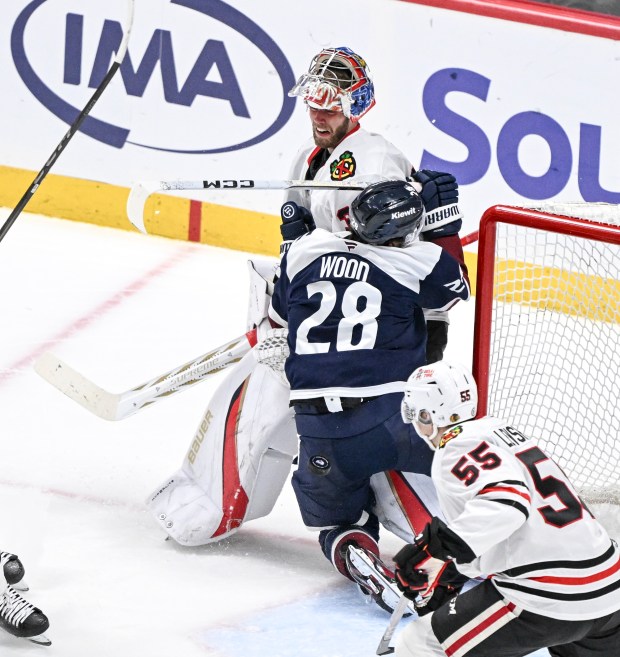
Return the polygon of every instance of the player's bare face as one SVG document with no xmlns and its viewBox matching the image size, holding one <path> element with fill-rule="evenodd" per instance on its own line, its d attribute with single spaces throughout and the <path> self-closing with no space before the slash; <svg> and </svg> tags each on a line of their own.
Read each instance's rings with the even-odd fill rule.
<svg viewBox="0 0 620 657">
<path fill-rule="evenodd" d="M 321 148 L 332 149 L 337 146 L 351 129 L 351 122 L 341 111 L 321 110 L 310 108 L 308 109 L 312 126 L 312 131 L 315 144 Z"/>
</svg>

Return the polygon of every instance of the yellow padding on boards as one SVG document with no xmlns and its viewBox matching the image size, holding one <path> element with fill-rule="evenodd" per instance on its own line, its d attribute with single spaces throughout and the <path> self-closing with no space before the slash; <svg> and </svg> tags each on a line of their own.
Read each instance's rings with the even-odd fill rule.
<svg viewBox="0 0 620 657">
<path fill-rule="evenodd" d="M 25 208 L 25 212 L 29 212 L 129 230 L 133 229 L 126 215 L 125 207 L 128 193 L 128 189 L 103 183 L 49 174 L 38 188 Z M 15 207 L 36 176 L 36 172 L 4 166 L 0 166 L 0 205 L 11 208 Z"/>
<path fill-rule="evenodd" d="M 278 257 L 280 244 L 282 240 L 280 233 L 280 218 L 272 215 L 240 209 L 227 207 L 206 203 L 202 203 L 200 241 L 206 243 L 232 249 Z"/>
<path fill-rule="evenodd" d="M 620 297 L 620 281 L 587 274 L 563 270 L 553 267 L 542 267 L 512 260 L 501 260 L 496 263 L 495 272 L 494 295 L 495 299 L 502 302 L 532 306 L 542 310 L 549 310 L 593 320 L 620 323 L 620 315 L 618 301 Z"/>
<path fill-rule="evenodd" d="M 129 221 L 126 214 L 126 205 L 129 188 L 99 182 L 48 174 L 26 207 L 24 211 L 133 231 L 137 230 Z M 202 202 L 200 212 L 199 241 L 210 245 L 277 257 L 281 240 L 279 228 L 281 219 L 274 215 Z M 144 210 L 145 225 L 149 234 L 188 241 L 190 225 L 190 199 L 164 194 L 153 194 L 147 200 Z M 0 206 L 14 208 L 36 176 L 36 172 L 0 165 Z M 475 292 L 476 266 L 476 253 L 465 252 L 473 295 Z"/>
</svg>

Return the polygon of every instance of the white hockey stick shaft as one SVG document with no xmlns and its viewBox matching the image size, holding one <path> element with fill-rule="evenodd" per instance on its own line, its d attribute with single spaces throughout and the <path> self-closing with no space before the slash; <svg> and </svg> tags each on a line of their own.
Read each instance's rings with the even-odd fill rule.
<svg viewBox="0 0 620 657">
<path fill-rule="evenodd" d="M 128 0 L 128 13 L 122 41 L 110 68 L 88 102 L 65 134 L 7 219 L 0 228 L 0 242 L 17 219 L 72 138 L 79 129 L 81 125 L 112 79 L 119 68 L 126 54 L 134 16 L 134 0 Z"/>
<path fill-rule="evenodd" d="M 407 609 L 409 604 L 409 599 L 402 595 L 397 606 L 392 613 L 389 623 L 382 637 L 377 649 L 376 654 L 380 656 L 390 654 L 394 652 L 394 648 L 390 647 L 389 645 L 397 626 Z"/>
<path fill-rule="evenodd" d="M 159 181 L 142 181 L 133 185 L 127 200 L 127 215 L 132 224 L 142 232 L 147 233 L 144 223 L 144 206 L 149 196 L 156 192 L 182 190 L 212 190 L 216 191 L 229 190 L 281 190 L 293 188 L 348 190 L 363 190 L 369 183 L 360 183 L 328 181 L 324 182 L 308 180 L 271 180 L 273 181 L 246 179 L 222 179 L 218 180 L 181 180 Z"/>
<path fill-rule="evenodd" d="M 124 419 L 153 403 L 170 396 L 191 386 L 237 362 L 256 345 L 256 330 L 253 330 L 182 365 L 160 375 L 142 384 L 121 393 L 111 393 L 98 386 L 49 352 L 42 355 L 35 364 L 35 371 L 43 378 L 71 399 L 92 413 L 106 420 L 119 420 Z"/>
</svg>

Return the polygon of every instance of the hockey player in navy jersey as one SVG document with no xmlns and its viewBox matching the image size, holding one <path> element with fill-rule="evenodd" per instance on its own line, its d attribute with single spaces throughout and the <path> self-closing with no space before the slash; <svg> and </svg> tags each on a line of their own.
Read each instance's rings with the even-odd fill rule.
<svg viewBox="0 0 620 657">
<path fill-rule="evenodd" d="M 505 421 L 489 416 L 476 420 L 477 388 L 471 373 L 461 366 L 443 361 L 416 369 L 408 380 L 402 405 L 403 420 L 414 425 L 434 451 L 432 474 L 446 522 L 435 517 L 411 545 L 405 546 L 395 557 L 399 584 L 409 598 L 419 597 L 418 611 L 433 602 L 445 581 L 448 564 L 469 577 L 484 577 L 486 581 L 448 600 L 435 611 L 409 624 L 397 640 L 396 657 L 437 657 L 445 655 L 475 657 L 521 657 L 546 647 L 552 657 L 618 657 L 620 653 L 620 552 L 617 545 L 582 502 L 564 473 L 531 439 Z"/>
<path fill-rule="evenodd" d="M 429 475 L 432 453 L 411 427 L 402 423 L 400 406 L 406 378 L 412 370 L 425 362 L 426 327 L 422 308 L 448 309 L 459 300 L 468 300 L 470 292 L 459 263 L 439 246 L 418 240 L 424 217 L 423 202 L 412 186 L 403 180 L 371 184 L 351 203 L 349 232 L 334 234 L 319 228 L 294 241 L 283 258 L 268 314 L 273 322 L 288 329 L 289 354 L 285 366 L 300 444 L 299 462 L 292 481 L 305 526 L 319 531 L 319 541 L 324 554 L 344 576 L 354 580 L 382 606 L 391 610 L 394 601 L 380 583 L 361 578 L 351 548 L 359 550 L 380 569 L 377 518 L 372 512 L 373 496 L 369 477 L 381 471 L 395 469 Z"/>
<path fill-rule="evenodd" d="M 154 488 L 146 504 L 158 525 L 181 545 L 200 545 L 228 538 L 250 521 L 270 513 L 289 477 L 298 446 L 293 410 L 288 407 L 288 383 L 282 382 L 261 359 L 270 346 L 265 339 L 269 324 L 266 315 L 277 259 L 266 261 L 250 261 L 250 291 L 247 329 L 258 328 L 258 345 L 226 373 L 198 420 L 180 468 Z M 384 137 L 361 127 L 365 116 L 375 103 L 375 92 L 367 61 L 347 47 L 321 49 L 290 93 L 305 103 L 312 135 L 303 144 L 291 162 L 290 176 L 295 179 L 368 183 L 410 177 L 419 188 L 426 212 L 419 239 L 439 244 L 465 266 L 459 234 L 462 222 L 457 181 L 451 174 L 426 170 L 417 172 L 407 157 Z M 376 499 L 376 512 L 383 527 L 409 542 L 435 512 L 436 496 L 420 496 L 428 476 L 396 471 L 374 474 L 371 483 Z M 360 190 L 314 190 L 287 194 L 282 209 L 282 238 L 287 242 L 317 227 L 333 232 L 348 229 L 349 207 Z M 425 310 L 427 361 L 441 358 L 448 337 L 447 311 Z"/>
</svg>

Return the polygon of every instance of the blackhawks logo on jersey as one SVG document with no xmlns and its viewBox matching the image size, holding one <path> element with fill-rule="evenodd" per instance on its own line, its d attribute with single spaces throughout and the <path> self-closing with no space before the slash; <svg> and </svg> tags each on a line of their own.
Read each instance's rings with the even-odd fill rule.
<svg viewBox="0 0 620 657">
<path fill-rule="evenodd" d="M 345 151 L 340 155 L 338 159 L 330 164 L 331 179 L 334 181 L 342 181 L 354 175 L 356 170 L 356 162 L 351 151 Z"/>
<path fill-rule="evenodd" d="M 442 448 L 451 440 L 459 435 L 463 430 L 462 426 L 455 426 L 448 431 L 443 434 L 438 445 L 438 449 Z"/>
</svg>

